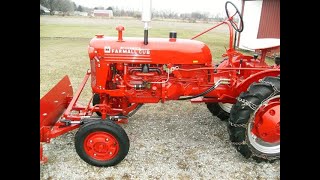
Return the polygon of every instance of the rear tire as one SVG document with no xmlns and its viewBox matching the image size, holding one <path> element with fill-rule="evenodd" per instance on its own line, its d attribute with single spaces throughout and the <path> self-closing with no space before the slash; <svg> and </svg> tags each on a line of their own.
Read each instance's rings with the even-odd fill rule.
<svg viewBox="0 0 320 180">
<path fill-rule="evenodd" d="M 271 108 L 280 108 L 280 76 L 276 77 L 265 77 L 261 82 L 252 84 L 248 89 L 248 91 L 241 93 L 237 102 L 231 109 L 228 130 L 231 141 L 236 148 L 246 159 L 251 157 L 258 162 L 264 161 L 269 162 L 273 162 L 278 159 L 280 159 L 280 111 L 275 111 Z M 263 127 L 264 123 L 268 123 L 272 126 L 264 126 L 267 133 L 259 133 L 259 128 Z M 246 102 L 255 104 L 257 108 L 250 108 Z M 264 115 L 273 111 L 272 115 L 270 116 Z M 269 136 L 269 139 L 265 138 Z M 242 102 L 239 101 L 240 98 Z"/>
<path fill-rule="evenodd" d="M 122 127 L 108 120 L 99 120 L 86 123 L 80 127 L 78 131 L 75 136 L 75 147 L 76 151 L 80 158 L 86 162 L 91 165 L 100 167 L 105 166 L 103 167 L 113 166 L 121 162 L 125 158 L 128 153 L 130 144 L 129 143 L 129 139 L 126 133 Z"/>
<path fill-rule="evenodd" d="M 221 107 L 225 106 L 229 106 L 229 103 L 207 103 L 207 107 L 212 114 L 213 116 L 217 116 L 220 120 L 225 121 L 227 121 L 228 120 L 230 115 L 227 109 L 229 108 L 224 108 L 224 109 Z"/>
</svg>

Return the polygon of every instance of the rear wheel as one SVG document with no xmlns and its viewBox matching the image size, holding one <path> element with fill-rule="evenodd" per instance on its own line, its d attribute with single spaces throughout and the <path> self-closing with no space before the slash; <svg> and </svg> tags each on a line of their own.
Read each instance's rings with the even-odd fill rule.
<svg viewBox="0 0 320 180">
<path fill-rule="evenodd" d="M 96 121 L 93 121 L 86 123 L 80 127 L 78 131 L 75 136 L 75 145 L 76 151 L 80 157 L 82 159 L 89 164 L 96 166 L 113 166 L 121 162 L 126 156 L 129 150 L 129 139 L 126 133 L 122 127 L 108 120 L 100 120 Z"/>
<path fill-rule="evenodd" d="M 241 93 L 236 104 L 231 108 L 228 129 L 231 141 L 238 151 L 246 158 L 252 158 L 259 162 L 264 161 L 272 162 L 277 159 L 280 159 L 280 77 L 266 77 L 258 83 L 254 83 L 249 87 L 247 92 Z"/>
<path fill-rule="evenodd" d="M 233 104 L 227 103 L 222 103 L 218 102 L 220 103 L 207 103 L 207 107 L 212 114 L 213 116 L 217 116 L 220 120 L 225 121 L 227 121 L 230 115 L 229 115 L 232 105 Z"/>
</svg>

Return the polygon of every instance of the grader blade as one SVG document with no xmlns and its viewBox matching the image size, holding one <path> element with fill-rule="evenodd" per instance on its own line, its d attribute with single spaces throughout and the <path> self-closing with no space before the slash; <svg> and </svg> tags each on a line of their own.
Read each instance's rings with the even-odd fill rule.
<svg viewBox="0 0 320 180">
<path fill-rule="evenodd" d="M 54 125 L 68 106 L 69 102 L 73 95 L 73 90 L 68 76 L 67 75 L 62 79 L 45 95 L 40 99 L 40 143 L 42 142 L 48 142 L 51 138 L 47 136 L 50 134 L 49 132 Z M 43 162 L 42 163 L 46 161 L 46 156 L 45 158 L 42 154 L 42 145 L 40 144 L 40 162 Z"/>
</svg>

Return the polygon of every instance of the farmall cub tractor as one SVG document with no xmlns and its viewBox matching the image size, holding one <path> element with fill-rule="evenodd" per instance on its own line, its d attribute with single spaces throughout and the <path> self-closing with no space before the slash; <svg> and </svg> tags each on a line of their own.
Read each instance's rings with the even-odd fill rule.
<svg viewBox="0 0 320 180">
<path fill-rule="evenodd" d="M 226 20 L 204 31 L 190 39 L 178 39 L 176 32 L 170 32 L 169 38 L 148 38 L 148 24 L 151 19 L 151 0 L 146 0 L 143 4 L 142 20 L 145 24 L 144 31 L 144 37 L 123 37 L 124 26 L 117 26 L 118 37 L 106 37 L 102 35 L 97 35 L 90 42 L 88 48 L 91 70 L 87 71 L 82 83 L 74 94 L 67 75 L 40 100 L 40 162 L 46 162 L 47 158 L 43 154 L 42 142 L 49 143 L 51 139 L 73 130 L 79 128 L 75 136 L 75 149 L 79 156 L 86 162 L 95 166 L 114 166 L 125 158 L 129 150 L 129 139 L 123 128 L 118 124 L 127 123 L 129 118 L 145 103 L 156 103 L 171 100 L 188 100 L 206 103 L 209 110 L 213 115 L 228 121 L 228 132 L 232 143 L 245 158 L 252 158 L 258 161 L 265 161 L 272 162 L 280 157 L 280 58 L 273 67 L 266 64 L 265 59 L 267 51 L 275 47 L 279 47 L 280 43 L 273 44 L 268 41 L 257 43 L 253 49 L 259 49 L 261 52 L 260 56 L 250 56 L 242 54 L 233 48 L 234 30 L 241 32 L 244 27 L 242 18 L 238 10 L 232 2 L 226 2 L 225 7 L 228 16 Z M 229 47 L 223 55 L 224 60 L 218 65 L 212 64 L 212 57 L 209 47 L 204 43 L 193 39 L 223 24 L 228 25 L 230 33 Z M 79 105 L 77 101 L 89 77 L 91 77 L 92 97 L 86 106 Z M 238 15 L 239 24 L 233 21 Z M 236 13 L 229 13 L 232 8 Z M 94 112 L 100 116 L 93 116 Z"/>
</svg>

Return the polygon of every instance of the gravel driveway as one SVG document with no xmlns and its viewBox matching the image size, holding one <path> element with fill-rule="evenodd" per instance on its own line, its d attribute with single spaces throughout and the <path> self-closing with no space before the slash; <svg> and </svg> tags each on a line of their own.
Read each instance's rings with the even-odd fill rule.
<svg viewBox="0 0 320 180">
<path fill-rule="evenodd" d="M 187 101 L 171 101 L 164 104 L 146 104 L 130 119 L 128 124 L 122 126 L 126 131 L 130 140 L 130 149 L 128 154 L 124 160 L 116 166 L 107 168 L 100 168 L 89 165 L 79 158 L 74 147 L 74 137 L 76 130 L 52 140 L 50 144 L 44 144 L 44 152 L 49 160 L 46 164 L 41 165 L 40 175 L 41 179 L 220 179 L 280 179 L 280 160 L 273 163 L 257 163 L 251 159 L 247 160 L 233 147 L 228 139 L 227 126 L 227 122 L 221 122 L 217 117 L 213 117 L 204 104 L 192 104 Z"/>
</svg>

